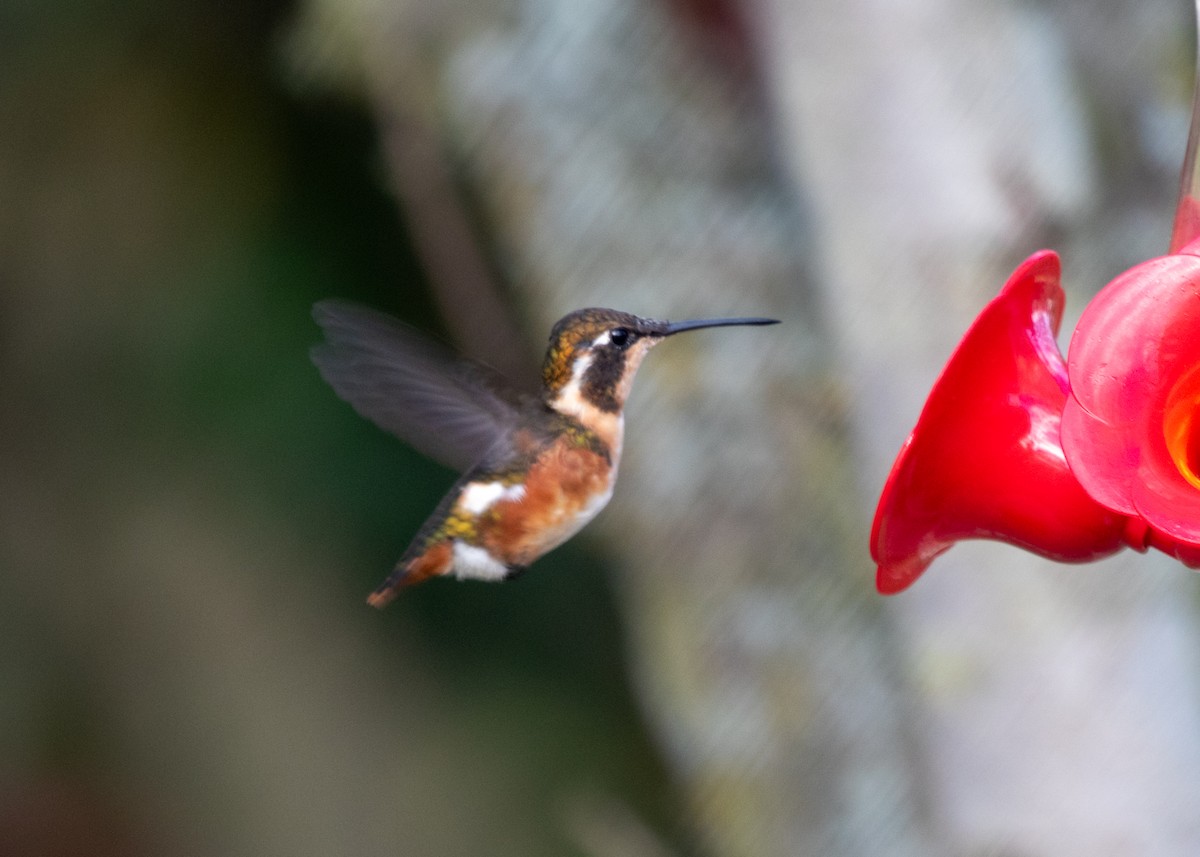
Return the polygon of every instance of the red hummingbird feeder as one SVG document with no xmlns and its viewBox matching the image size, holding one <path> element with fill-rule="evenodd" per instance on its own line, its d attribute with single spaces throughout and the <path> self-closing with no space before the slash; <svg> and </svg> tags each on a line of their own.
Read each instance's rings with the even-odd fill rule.
<svg viewBox="0 0 1200 857">
<path fill-rule="evenodd" d="M 1083 311 L 1065 360 L 1055 343 L 1064 304 L 1058 255 L 1040 250 L 1021 264 L 967 332 L 935 383 L 917 424 L 903 446 L 881 493 L 871 533 L 871 553 L 878 566 L 876 582 L 879 592 L 892 595 L 911 585 L 936 557 L 961 539 L 982 538 L 1004 541 L 1060 562 L 1093 562 L 1128 546 L 1143 551 L 1153 546 L 1191 567 L 1200 567 L 1200 207 L 1196 164 L 1200 119 L 1200 99 L 1194 105 L 1180 197 L 1169 255 L 1147 261 L 1113 279 Z"/>
</svg>

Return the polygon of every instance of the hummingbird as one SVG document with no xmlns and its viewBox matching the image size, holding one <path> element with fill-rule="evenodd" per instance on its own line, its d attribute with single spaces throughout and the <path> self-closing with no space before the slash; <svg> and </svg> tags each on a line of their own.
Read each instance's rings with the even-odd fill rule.
<svg viewBox="0 0 1200 857">
<path fill-rule="evenodd" d="M 724 318 L 671 322 L 653 320 L 610 309 L 588 308 L 569 313 L 553 326 L 542 367 L 540 394 L 519 392 L 485 364 L 457 356 L 388 315 L 344 300 L 326 300 L 315 303 L 312 314 L 326 337 L 310 354 L 321 375 L 358 413 L 430 457 L 463 474 L 430 515 L 386 579 L 367 599 L 371 606 L 385 607 L 402 589 L 439 575 L 498 582 L 512 578 L 536 560 L 574 535 L 604 508 L 612 496 L 622 450 L 625 405 L 636 371 L 651 348 L 674 334 L 711 327 L 776 324 L 779 320 L 764 318 Z"/>
</svg>

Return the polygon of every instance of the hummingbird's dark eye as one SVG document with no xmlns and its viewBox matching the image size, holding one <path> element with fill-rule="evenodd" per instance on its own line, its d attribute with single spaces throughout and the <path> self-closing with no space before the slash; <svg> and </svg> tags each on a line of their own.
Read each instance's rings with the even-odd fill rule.
<svg viewBox="0 0 1200 857">
<path fill-rule="evenodd" d="M 629 343 L 631 336 L 630 331 L 624 328 L 616 328 L 610 332 L 609 339 L 611 343 L 618 347 L 622 347 Z"/>
</svg>

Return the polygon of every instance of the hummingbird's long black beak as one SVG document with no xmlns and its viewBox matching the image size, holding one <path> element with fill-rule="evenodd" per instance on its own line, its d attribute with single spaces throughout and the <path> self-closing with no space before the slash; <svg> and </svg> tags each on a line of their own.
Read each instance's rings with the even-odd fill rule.
<svg viewBox="0 0 1200 857">
<path fill-rule="evenodd" d="M 681 332 L 711 327 L 728 326 L 739 326 L 750 325 L 757 326 L 777 324 L 780 320 L 765 318 L 722 318 L 720 319 L 703 319 L 664 323 L 661 329 L 661 335 L 665 337 Z"/>
</svg>

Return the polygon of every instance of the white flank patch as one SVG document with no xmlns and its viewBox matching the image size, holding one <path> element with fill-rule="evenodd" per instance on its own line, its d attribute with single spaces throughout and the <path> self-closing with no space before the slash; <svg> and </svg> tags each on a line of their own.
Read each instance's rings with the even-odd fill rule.
<svg viewBox="0 0 1200 857">
<path fill-rule="evenodd" d="M 481 547 L 473 546 L 456 539 L 453 546 L 454 564 L 454 573 L 458 579 L 475 579 L 487 581 L 499 581 L 504 579 L 509 572 L 506 566 L 493 558 L 490 553 Z"/>
<path fill-rule="evenodd" d="M 466 485 L 461 494 L 457 505 L 466 512 L 473 515 L 480 515 L 499 500 L 519 500 L 525 495 L 525 486 L 521 483 L 509 485 L 496 481 L 494 482 L 473 482 Z"/>
</svg>

